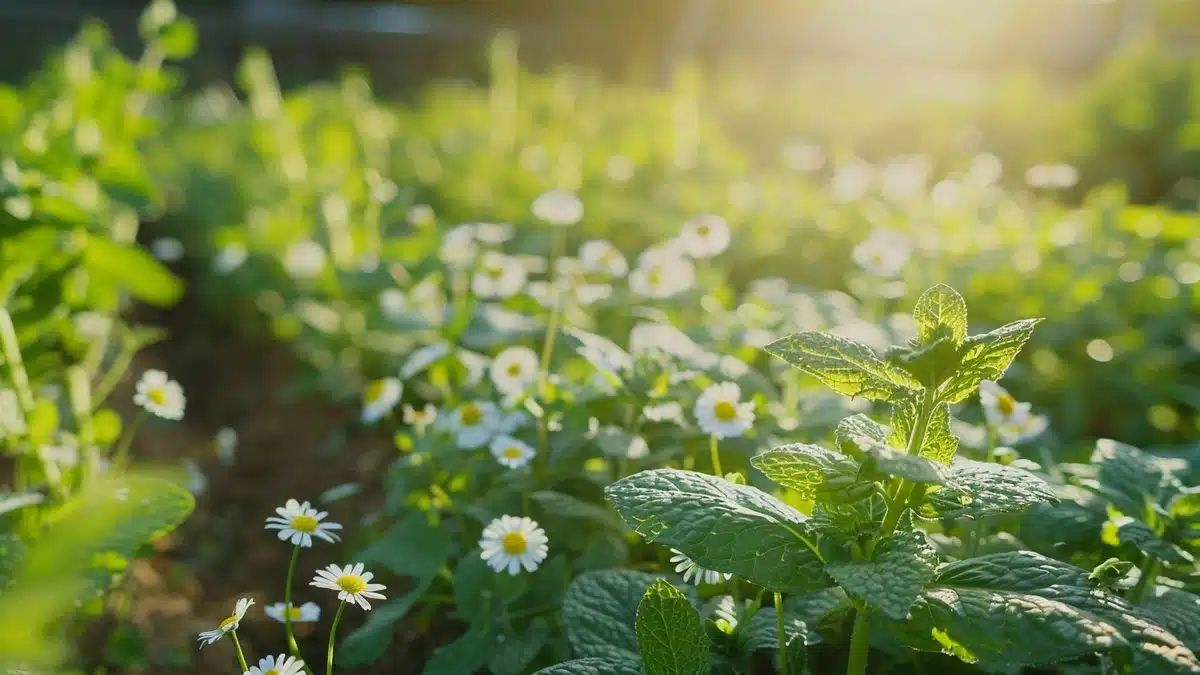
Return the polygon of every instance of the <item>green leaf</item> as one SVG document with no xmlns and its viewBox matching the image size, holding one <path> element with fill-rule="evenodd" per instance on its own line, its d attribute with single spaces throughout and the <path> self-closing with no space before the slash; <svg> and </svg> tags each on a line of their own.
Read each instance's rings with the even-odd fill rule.
<svg viewBox="0 0 1200 675">
<path fill-rule="evenodd" d="M 495 653 L 488 665 L 491 675 L 519 675 L 524 672 L 547 643 L 549 636 L 549 625 L 543 617 L 535 617 L 525 630 L 517 633 L 505 633 L 503 641 L 496 646 Z"/>
<path fill-rule="evenodd" d="M 1195 561 L 1191 554 L 1164 540 L 1145 522 L 1129 516 L 1118 516 L 1105 524 L 1103 532 L 1104 542 L 1114 545 L 1128 544 L 1133 546 L 1146 555 L 1155 557 L 1169 564 L 1187 564 Z"/>
<path fill-rule="evenodd" d="M 794 334 L 766 345 L 765 350 L 814 377 L 838 393 L 848 396 L 884 401 L 910 396 L 922 388 L 918 382 L 902 370 L 882 360 L 867 345 L 825 333 L 811 331 Z"/>
<path fill-rule="evenodd" d="M 860 413 L 844 418 L 838 422 L 834 432 L 837 448 L 850 455 L 861 456 L 865 451 L 857 439 L 862 438 L 870 439 L 877 444 L 890 445 L 889 438 L 890 432 L 889 428 L 876 422 L 865 415 Z"/>
<path fill-rule="evenodd" d="M 454 549 L 450 533 L 446 528 L 430 526 L 424 512 L 412 511 L 354 559 L 359 562 L 368 563 L 375 562 L 385 566 L 396 575 L 426 579 L 436 575 L 439 569 L 446 563 Z"/>
<path fill-rule="evenodd" d="M 645 675 L 640 663 L 635 659 L 584 658 L 574 660 L 539 670 L 533 675 Z"/>
<path fill-rule="evenodd" d="M 177 60 L 185 59 L 191 56 L 195 51 L 197 36 L 195 24 L 186 17 L 179 17 L 164 28 L 158 35 L 158 42 L 167 58 Z"/>
<path fill-rule="evenodd" d="M 931 343 L 939 337 L 939 328 L 944 327 L 956 345 L 961 344 L 967 336 L 968 315 L 966 302 L 960 294 L 952 288 L 943 284 L 937 284 L 924 292 L 917 301 L 913 314 L 918 332 L 918 339 L 925 344 Z"/>
<path fill-rule="evenodd" d="M 937 563 L 936 551 L 926 542 L 924 533 L 915 531 L 898 533 L 880 541 L 870 560 L 833 562 L 826 565 L 826 572 L 849 594 L 859 598 L 872 607 L 895 619 L 904 619 L 924 587 L 933 577 Z"/>
<path fill-rule="evenodd" d="M 1178 478 L 1164 468 L 1155 457 L 1133 446 L 1109 439 L 1099 439 L 1089 461 L 1098 468 L 1097 477 L 1102 493 L 1123 513 L 1141 516 L 1148 500 L 1158 503 L 1167 501 L 1182 490 Z"/>
<path fill-rule="evenodd" d="M 400 597 L 388 601 L 369 612 L 363 624 L 358 628 L 346 636 L 337 652 L 337 663 L 343 667 L 352 668 L 368 665 L 379 659 L 386 651 L 394 638 L 394 624 L 402 619 L 419 601 L 429 587 L 431 580 L 426 580 L 419 587 Z"/>
<path fill-rule="evenodd" d="M 779 646 L 779 641 L 777 615 L 774 606 L 766 606 L 761 609 L 752 617 L 746 630 L 746 640 L 744 647 L 747 652 L 753 652 L 763 650 L 777 650 Z M 798 636 L 808 644 L 819 642 L 819 635 L 809 633 L 808 628 L 804 621 L 793 614 L 785 602 L 784 611 L 784 632 L 786 640 L 785 644 Z"/>
<path fill-rule="evenodd" d="M 647 589 L 637 609 L 636 622 L 637 641 L 646 675 L 706 675 L 708 671 L 709 652 L 710 648 L 709 639 L 701 625 L 699 614 L 685 595 L 663 579 L 658 579 Z"/>
<path fill-rule="evenodd" d="M 563 616 L 569 641 L 574 653 L 578 656 L 637 661 L 639 656 L 635 622 L 638 606 L 647 588 L 658 579 L 656 575 L 626 570 L 602 570 L 582 573 L 569 585 L 563 605 Z"/>
<path fill-rule="evenodd" d="M 939 400 L 951 404 L 960 402 L 972 394 L 983 380 L 999 380 L 1033 333 L 1034 328 L 1042 319 L 1027 319 L 1010 323 L 986 334 L 971 336 L 964 341 L 960 350 L 961 362 L 959 370 L 939 387 Z"/>
<path fill-rule="evenodd" d="M 954 434 L 951 428 L 951 419 L 948 406 L 943 403 L 934 408 L 919 455 L 948 466 L 953 462 L 960 440 Z"/>
<path fill-rule="evenodd" d="M 476 626 L 470 629 L 452 643 L 439 647 L 425 665 L 421 675 L 463 675 L 467 673 L 474 673 L 488 663 L 494 654 L 497 643 L 495 637 L 484 628 Z"/>
<path fill-rule="evenodd" d="M 15 535 L 8 533 L 0 533 L 0 591 L 6 587 L 11 579 L 14 571 L 19 565 L 25 554 L 26 548 L 22 540 Z"/>
<path fill-rule="evenodd" d="M 770 450 L 751 458 L 751 464 L 774 482 L 786 488 L 796 491 L 802 500 L 815 500 L 823 492 L 843 490 L 857 482 L 859 467 L 854 461 L 845 456 L 814 445 L 792 444 Z"/>
<path fill-rule="evenodd" d="M 1189 519 L 1200 516 L 1200 488 L 1191 488 L 1175 497 L 1169 504 L 1169 513 L 1172 518 L 1183 519 Z"/>
<path fill-rule="evenodd" d="M 606 493 L 627 525 L 651 542 L 655 541 L 680 550 L 705 569 L 735 574 L 772 590 L 802 593 L 829 585 L 821 570 L 821 561 L 808 544 L 805 515 L 756 488 L 736 484 L 704 474 L 672 469 L 661 469 L 637 473 L 606 487 Z"/>
<path fill-rule="evenodd" d="M 1020 468 L 958 458 L 952 466 L 948 486 L 927 493 L 918 508 L 918 513 L 924 518 L 961 518 L 974 519 L 1006 513 L 1015 513 L 1039 503 L 1054 503 L 1058 501 L 1050 485 L 1037 476 Z"/>
<path fill-rule="evenodd" d="M 885 474 L 902 477 L 913 482 L 944 485 L 951 481 L 951 472 L 948 467 L 922 456 L 906 454 L 884 445 L 871 441 L 861 443 L 868 458 L 864 463 L 864 469 L 875 470 Z M 866 439 L 859 438 L 860 442 Z"/>
<path fill-rule="evenodd" d="M 545 512 L 548 517 L 588 520 L 600 525 L 607 527 L 619 528 L 619 523 L 608 508 L 586 502 L 570 495 L 550 490 L 544 490 L 533 493 L 532 498 Z"/>
<path fill-rule="evenodd" d="M 98 236 L 88 237 L 84 258 L 84 264 L 93 276 L 114 282 L 144 302 L 159 307 L 173 306 L 183 294 L 183 282 L 145 251 L 135 246 L 126 245 Z"/>
<path fill-rule="evenodd" d="M 1200 649 L 1200 596 L 1179 589 L 1156 585 L 1149 588 L 1138 607 L 1151 619 L 1172 633 L 1194 652 Z"/>
</svg>

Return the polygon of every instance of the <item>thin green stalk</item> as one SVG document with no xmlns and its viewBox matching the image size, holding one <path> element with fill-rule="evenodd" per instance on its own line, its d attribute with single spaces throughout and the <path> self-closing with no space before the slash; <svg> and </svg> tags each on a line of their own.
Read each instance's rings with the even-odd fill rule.
<svg viewBox="0 0 1200 675">
<path fill-rule="evenodd" d="M 285 630 L 290 653 L 297 658 L 302 658 L 294 634 L 291 616 L 292 604 L 292 591 L 295 568 L 297 563 L 300 550 L 300 546 L 295 545 L 291 556 L 287 573 L 284 598 L 285 608 L 284 612 L 285 620 Z"/>
<path fill-rule="evenodd" d="M 558 329 L 558 325 L 562 311 L 562 294 L 557 285 L 557 262 L 565 245 L 565 233 L 562 227 L 555 227 L 553 235 L 551 257 L 549 263 L 553 303 L 541 354 L 539 366 L 538 387 L 539 397 L 545 400 L 547 396 L 548 381 L 550 360 Z"/>
<path fill-rule="evenodd" d="M 236 633 L 236 629 L 230 631 L 230 635 L 234 644 L 237 657 L 243 673 L 248 672 L 249 670 L 243 651 Z"/>
<path fill-rule="evenodd" d="M 1132 604 L 1139 604 L 1142 600 L 1147 589 L 1153 584 L 1161 569 L 1161 562 L 1156 556 L 1146 556 L 1145 559 L 1139 569 L 1139 578 L 1135 585 L 1128 593 L 1127 598 Z"/>
<path fill-rule="evenodd" d="M 715 434 L 710 435 L 710 453 L 714 475 L 720 478 L 724 478 L 719 456 L 719 451 L 718 440 Z"/>
<path fill-rule="evenodd" d="M 909 500 L 916 485 L 901 478 L 896 481 L 894 496 L 889 503 L 884 522 L 881 527 L 879 539 L 889 536 L 894 532 L 901 516 L 906 509 Z M 936 391 L 927 387 L 919 405 L 917 418 L 906 451 L 908 455 L 915 455 L 919 453 L 926 435 L 936 399 Z"/>
<path fill-rule="evenodd" d="M 16 392 L 20 406 L 25 414 L 29 414 L 35 406 L 34 396 L 27 373 L 24 366 L 19 343 L 11 316 L 7 310 L 0 308 L 0 343 L 2 347 L 4 359 L 8 367 L 11 381 Z"/>
<path fill-rule="evenodd" d="M 344 611 L 346 602 L 344 599 L 340 604 L 331 628 L 327 651 L 327 668 L 326 675 L 332 675 L 333 671 L 333 666 L 335 639 L 336 632 Z"/>
<path fill-rule="evenodd" d="M 985 463 L 992 463 L 995 458 L 995 452 L 997 445 L 997 437 L 996 432 L 989 423 L 987 427 L 987 450 L 985 458 Z"/>
<path fill-rule="evenodd" d="M 847 668 L 847 675 L 866 675 L 872 630 L 870 616 L 860 610 L 856 614 L 851 639 L 849 657 Z"/>
<path fill-rule="evenodd" d="M 134 420 L 125 431 L 113 456 L 112 467 L 117 470 L 122 470 L 126 467 L 128 460 L 128 454 L 133 439 L 148 413 L 142 408 L 138 413 Z"/>
<path fill-rule="evenodd" d="M 778 652 L 780 663 L 780 669 L 781 675 L 790 675 L 790 666 L 787 651 L 787 643 L 784 623 L 785 619 L 782 595 L 780 592 L 774 592 L 774 602 L 777 618 Z"/>
<path fill-rule="evenodd" d="M 95 407 L 103 404 L 124 375 L 131 364 L 134 356 L 134 351 L 124 344 L 111 365 L 95 388 L 93 397 Z"/>
</svg>

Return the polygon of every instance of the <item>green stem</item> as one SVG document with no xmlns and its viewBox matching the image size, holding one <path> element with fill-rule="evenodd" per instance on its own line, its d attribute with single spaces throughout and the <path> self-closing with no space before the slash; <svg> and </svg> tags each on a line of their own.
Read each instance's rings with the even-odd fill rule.
<svg viewBox="0 0 1200 675">
<path fill-rule="evenodd" d="M 95 388 L 93 398 L 95 407 L 103 404 L 131 365 L 135 353 L 124 344 L 111 365 Z"/>
<path fill-rule="evenodd" d="M 24 366 L 18 339 L 11 316 L 7 310 L 0 308 L 0 344 L 20 406 L 25 414 L 31 413 L 35 405 L 34 397 L 27 372 Z"/>
<path fill-rule="evenodd" d="M 718 440 L 714 433 L 714 435 L 710 435 L 710 453 L 714 475 L 720 478 L 724 477 L 720 461 L 719 454 Z"/>
<path fill-rule="evenodd" d="M 779 592 L 774 592 L 774 603 L 777 619 L 778 652 L 780 663 L 780 669 L 781 675 L 790 675 L 790 666 L 787 651 L 787 643 L 785 629 L 785 620 L 782 594 Z"/>
<path fill-rule="evenodd" d="M 332 675 L 333 671 L 333 666 L 335 639 L 336 632 L 344 611 L 346 602 L 344 599 L 340 604 L 331 628 L 327 651 L 327 668 L 326 675 Z"/>
<path fill-rule="evenodd" d="M 285 607 L 284 611 L 286 636 L 290 653 L 298 659 L 302 658 L 300 653 L 299 648 L 294 636 L 293 627 L 291 616 L 292 604 L 292 591 L 295 568 L 297 563 L 300 550 L 300 546 L 293 546 L 293 552 L 291 556 L 287 573 L 284 599 Z"/>
<path fill-rule="evenodd" d="M 985 463 L 992 463 L 995 458 L 995 452 L 997 445 L 997 436 L 995 431 L 989 424 L 987 427 L 987 450 L 985 458 Z"/>
<path fill-rule="evenodd" d="M 865 675 L 867 671 L 872 628 L 869 616 L 860 610 L 856 613 L 851 639 L 849 657 L 847 668 L 847 675 Z"/>
<path fill-rule="evenodd" d="M 903 512 L 907 509 L 908 503 L 916 484 L 901 478 L 897 480 L 892 500 L 889 502 L 887 512 L 878 539 L 889 536 L 893 533 Z M 919 405 L 917 417 L 906 451 L 910 455 L 917 455 L 921 450 L 936 401 L 936 391 L 927 387 L 922 397 Z"/>
<path fill-rule="evenodd" d="M 553 303 L 541 354 L 539 366 L 538 389 L 539 397 L 544 401 L 547 397 L 548 379 L 550 361 L 558 330 L 558 326 L 562 311 L 562 293 L 558 287 L 556 274 L 557 270 L 557 259 L 561 257 L 564 246 L 565 231 L 560 227 L 556 227 L 553 233 L 551 257 L 549 263 Z"/>
<path fill-rule="evenodd" d="M 1139 578 L 1135 585 L 1128 593 L 1127 598 L 1132 604 L 1139 604 L 1142 600 L 1147 589 L 1153 584 L 1161 569 L 1161 562 L 1156 556 L 1146 556 L 1139 570 L 1140 571 Z"/>
<path fill-rule="evenodd" d="M 249 668 L 246 661 L 236 633 L 236 629 L 230 631 L 230 635 L 234 644 L 237 657 L 243 673 L 249 672 Z"/>
<path fill-rule="evenodd" d="M 124 469 L 128 461 L 128 453 L 134 437 L 139 428 L 147 416 L 147 412 L 144 409 L 139 411 L 134 420 L 126 430 L 122 437 L 118 446 L 113 455 L 113 468 L 119 471 Z"/>
</svg>

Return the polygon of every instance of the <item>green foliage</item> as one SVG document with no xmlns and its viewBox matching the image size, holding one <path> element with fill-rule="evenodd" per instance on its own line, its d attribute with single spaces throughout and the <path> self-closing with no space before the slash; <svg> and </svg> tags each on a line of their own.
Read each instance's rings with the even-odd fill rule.
<svg viewBox="0 0 1200 675">
<path fill-rule="evenodd" d="M 646 675 L 703 675 L 708 672 L 709 650 L 709 641 L 701 627 L 699 614 L 685 595 L 660 578 L 648 588 L 638 607 L 636 619 L 636 629 L 638 645 Z"/>
</svg>

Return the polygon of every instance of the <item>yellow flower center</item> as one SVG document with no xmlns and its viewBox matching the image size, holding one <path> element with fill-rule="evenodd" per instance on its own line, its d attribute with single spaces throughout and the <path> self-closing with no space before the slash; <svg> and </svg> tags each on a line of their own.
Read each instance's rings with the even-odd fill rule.
<svg viewBox="0 0 1200 675">
<path fill-rule="evenodd" d="M 509 365 L 506 371 L 510 377 L 516 377 L 520 375 L 522 369 L 519 363 L 514 363 Z"/>
<path fill-rule="evenodd" d="M 523 456 L 523 452 L 521 448 L 514 446 L 510 446 L 512 447 L 505 448 L 502 454 L 505 458 L 514 460 L 519 459 Z"/>
<path fill-rule="evenodd" d="M 996 405 L 997 409 L 1005 416 L 1011 416 L 1015 410 L 1016 401 L 1012 396 L 1006 393 L 1004 393 L 997 396 Z"/>
<path fill-rule="evenodd" d="M 461 421 L 464 426 L 476 426 L 482 421 L 482 413 L 478 406 L 471 404 L 467 404 L 460 408 Z"/>
<path fill-rule="evenodd" d="M 337 578 L 336 583 L 342 590 L 352 594 L 357 594 L 366 590 L 366 582 L 360 577 L 356 575 L 345 575 Z"/>
<path fill-rule="evenodd" d="M 364 391 L 364 400 L 369 403 L 373 403 L 379 400 L 383 395 L 386 385 L 386 381 L 382 380 L 377 380 L 369 384 Z"/>
<path fill-rule="evenodd" d="M 291 607 L 286 610 L 286 614 L 290 619 L 295 620 L 301 619 L 303 615 L 301 608 L 297 607 Z"/>
<path fill-rule="evenodd" d="M 502 278 L 504 271 L 503 267 L 495 266 L 490 266 L 485 268 L 485 272 L 488 276 L 494 280 L 498 280 Z"/>
<path fill-rule="evenodd" d="M 234 625 L 238 623 L 238 617 L 234 616 L 230 616 L 224 620 L 219 624 L 219 629 L 223 631 L 227 631 L 231 629 Z"/>
<path fill-rule="evenodd" d="M 271 669 L 263 673 L 263 675 L 279 675 L 279 671 L 275 669 Z"/>
<path fill-rule="evenodd" d="M 706 238 L 710 233 L 710 226 L 702 224 L 697 227 L 696 232 L 701 238 Z"/>
<path fill-rule="evenodd" d="M 655 266 L 650 271 L 647 278 L 649 282 L 652 286 L 657 286 L 661 284 L 662 280 L 662 271 L 660 266 Z"/>
<path fill-rule="evenodd" d="M 292 518 L 290 524 L 292 529 L 302 532 L 311 534 L 317 530 L 318 526 L 318 520 L 309 515 L 299 515 Z"/>
<path fill-rule="evenodd" d="M 167 396 L 165 390 L 158 388 L 153 388 L 147 392 L 147 398 L 154 403 L 161 406 L 167 404 Z"/>
<path fill-rule="evenodd" d="M 733 403 L 726 401 L 720 401 L 714 407 L 714 416 L 720 421 L 725 422 L 729 422 L 733 420 L 737 417 L 737 408 Z"/>
<path fill-rule="evenodd" d="M 502 546 L 505 552 L 512 557 L 524 553 L 527 548 L 528 543 L 524 534 L 520 532 L 509 532 L 504 535 L 502 541 Z"/>
</svg>

